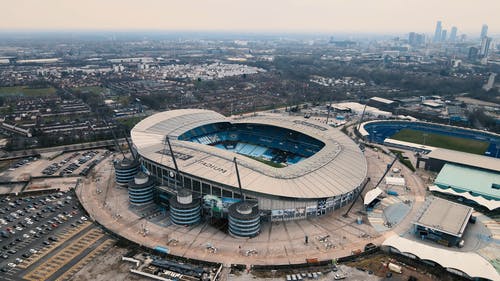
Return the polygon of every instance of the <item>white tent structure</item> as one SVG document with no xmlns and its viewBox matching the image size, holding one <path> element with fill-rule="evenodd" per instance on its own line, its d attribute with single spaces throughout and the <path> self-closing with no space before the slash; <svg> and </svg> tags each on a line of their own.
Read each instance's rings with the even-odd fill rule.
<svg viewBox="0 0 500 281">
<path fill-rule="evenodd" d="M 364 204 L 365 206 L 369 204 L 377 198 L 383 191 L 379 188 L 377 187 L 369 191 L 365 194 L 364 200 Z"/>
<path fill-rule="evenodd" d="M 426 244 L 401 237 L 398 235 L 393 235 L 387 239 L 381 244 L 384 246 L 389 246 L 397 250 L 401 253 L 407 253 L 415 256 L 422 260 L 434 261 L 451 272 L 458 273 L 464 273 L 472 278 L 476 278 L 477 277 L 492 280 L 499 280 L 499 274 L 491 264 L 477 253 L 469 252 L 461 252 L 450 250 L 443 248 L 433 247 Z"/>
<path fill-rule="evenodd" d="M 386 178 L 385 176 L 385 184 L 389 185 L 404 186 L 405 186 L 405 179 L 402 177 L 391 177 L 387 176 Z"/>
</svg>

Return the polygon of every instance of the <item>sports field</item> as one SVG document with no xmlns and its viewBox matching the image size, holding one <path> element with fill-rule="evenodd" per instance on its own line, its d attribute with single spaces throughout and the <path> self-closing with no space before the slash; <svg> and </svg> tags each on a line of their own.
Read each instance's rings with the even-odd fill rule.
<svg viewBox="0 0 500 281">
<path fill-rule="evenodd" d="M 97 86 L 85 86 L 83 87 L 73 88 L 73 90 L 78 91 L 85 92 L 89 92 L 94 94 L 98 94 L 105 93 L 109 92 L 109 90 L 110 89 Z"/>
<path fill-rule="evenodd" d="M 484 141 L 475 140 L 450 136 L 426 132 L 418 130 L 408 129 L 403 129 L 392 136 L 391 135 L 391 139 L 426 145 L 454 150 L 471 153 L 483 155 L 486 151 L 488 149 L 489 143 Z"/>
<path fill-rule="evenodd" d="M 30 88 L 27 86 L 15 86 L 11 87 L 0 87 L 0 96 L 34 96 L 32 97 L 41 96 L 50 96 L 55 94 L 56 93 L 56 89 L 52 87 L 44 88 Z"/>
</svg>

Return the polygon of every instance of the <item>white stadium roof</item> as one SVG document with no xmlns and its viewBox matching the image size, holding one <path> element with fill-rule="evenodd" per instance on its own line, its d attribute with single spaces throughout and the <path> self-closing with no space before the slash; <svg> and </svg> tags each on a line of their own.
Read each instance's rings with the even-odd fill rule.
<svg viewBox="0 0 500 281">
<path fill-rule="evenodd" d="M 473 252 L 460 252 L 449 249 L 445 249 L 432 246 L 395 235 L 393 235 L 384 241 L 382 245 L 385 246 L 390 246 L 396 249 L 402 253 L 409 253 L 414 255 L 423 260 L 428 260 L 433 261 L 439 264 L 443 267 L 449 270 L 459 270 L 474 278 L 478 277 L 493 280 L 499 280 L 498 272 L 495 269 L 488 261 L 478 254 Z"/>
<path fill-rule="evenodd" d="M 237 180 L 233 161 L 233 157 L 237 157 L 243 189 L 259 193 L 294 198 L 322 198 L 340 195 L 351 191 L 362 183 L 367 173 L 367 162 L 359 147 L 349 138 L 339 130 L 314 121 L 297 117 L 269 115 L 235 119 L 231 119 L 212 111 L 196 109 L 184 109 L 158 113 L 143 120 L 132 129 L 131 136 L 133 143 L 140 155 L 150 160 L 168 167 L 173 167 L 172 158 L 159 152 L 165 149 L 165 136 L 169 136 L 174 152 L 189 155 L 188 159 L 184 160 L 176 159 L 180 171 L 190 175 L 237 188 Z M 245 123 L 256 123 L 282 127 L 300 132 L 322 141 L 325 145 L 322 149 L 312 156 L 296 164 L 281 168 L 275 168 L 245 156 L 211 146 L 177 139 L 182 133 L 200 126 L 218 122 Z"/>
</svg>

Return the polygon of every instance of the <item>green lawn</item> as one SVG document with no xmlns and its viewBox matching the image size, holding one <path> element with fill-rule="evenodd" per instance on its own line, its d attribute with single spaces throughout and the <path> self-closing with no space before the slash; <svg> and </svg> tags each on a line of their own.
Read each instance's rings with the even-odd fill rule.
<svg viewBox="0 0 500 281">
<path fill-rule="evenodd" d="M 74 88 L 73 90 L 84 92 L 90 92 L 94 94 L 98 94 L 105 93 L 110 90 L 109 89 L 101 87 L 95 86 L 85 86 L 87 87 L 82 87 Z"/>
<path fill-rule="evenodd" d="M 489 142 L 468 139 L 437 134 L 417 130 L 407 129 L 403 129 L 391 137 L 392 139 L 414 143 L 421 144 L 448 149 L 471 153 L 483 155 L 489 146 Z"/>
<path fill-rule="evenodd" d="M 123 125 L 129 130 L 130 130 L 139 122 L 146 117 L 143 116 L 139 117 L 137 116 L 133 116 L 135 117 L 120 118 L 116 121 Z"/>
<path fill-rule="evenodd" d="M 14 86 L 12 87 L 0 87 L 0 96 L 34 96 L 32 97 L 41 96 L 48 96 L 56 94 L 56 89 L 52 87 L 44 88 L 30 88 L 27 86 Z"/>
<path fill-rule="evenodd" d="M 404 155 L 403 157 L 403 152 L 398 150 L 391 150 L 393 149 L 389 150 L 396 155 L 397 155 L 398 159 L 402 164 L 406 166 L 411 170 L 414 172 L 416 170 L 415 168 L 409 159 L 405 159 Z"/>
</svg>

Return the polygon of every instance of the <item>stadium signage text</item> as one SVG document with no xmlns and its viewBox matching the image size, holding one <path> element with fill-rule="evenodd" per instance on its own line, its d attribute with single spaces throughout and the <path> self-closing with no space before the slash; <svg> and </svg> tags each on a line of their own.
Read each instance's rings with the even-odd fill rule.
<svg viewBox="0 0 500 281">
<path fill-rule="evenodd" d="M 200 160 L 196 163 L 198 163 L 208 168 L 214 169 L 213 170 L 221 173 L 224 174 L 228 171 L 227 170 L 217 166 L 215 164 L 207 162 L 203 160 Z"/>
</svg>

